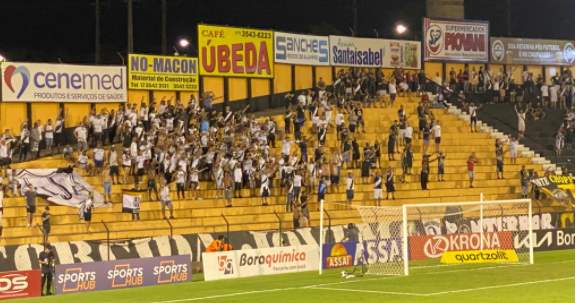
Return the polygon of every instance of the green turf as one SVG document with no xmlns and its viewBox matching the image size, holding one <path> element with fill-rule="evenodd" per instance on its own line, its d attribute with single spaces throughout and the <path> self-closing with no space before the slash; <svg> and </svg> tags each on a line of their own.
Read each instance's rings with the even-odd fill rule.
<svg viewBox="0 0 576 303">
<path fill-rule="evenodd" d="M 368 276 L 360 278 L 342 279 L 337 271 L 330 271 L 321 276 L 315 272 L 311 272 L 207 282 L 197 281 L 187 283 L 132 289 L 92 292 L 23 300 L 14 300 L 15 303 L 28 302 L 88 303 L 95 302 L 177 303 L 182 302 L 261 302 L 271 303 L 292 302 L 327 302 L 331 303 L 344 302 L 410 302 L 437 303 L 456 302 L 479 303 L 534 303 L 538 302 L 555 303 L 574 302 L 574 250 L 535 253 L 534 265 L 476 266 L 458 266 L 414 269 L 408 277 L 386 277 Z M 196 275 L 195 280 L 200 279 L 201 275 Z"/>
</svg>

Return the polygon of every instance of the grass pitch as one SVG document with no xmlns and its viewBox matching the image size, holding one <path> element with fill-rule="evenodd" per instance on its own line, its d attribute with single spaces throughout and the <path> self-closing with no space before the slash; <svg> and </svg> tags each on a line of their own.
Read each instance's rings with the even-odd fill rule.
<svg viewBox="0 0 576 303">
<path fill-rule="evenodd" d="M 537 303 L 541 302 L 554 303 L 575 302 L 574 277 L 574 250 L 540 252 L 535 254 L 535 265 L 495 265 L 453 266 L 429 268 L 412 268 L 410 276 L 387 277 L 371 276 L 342 279 L 338 270 L 329 271 L 320 277 L 316 272 L 311 272 L 207 282 L 199 281 L 202 275 L 195 275 L 193 282 L 178 284 L 109 291 L 100 291 L 12 301 L 16 303 L 29 302 L 88 303 L 94 302 L 143 303 L 218 302 L 261 302 L 272 303 L 291 302 L 306 303 L 327 302 L 331 303 L 344 302 L 381 303 L 403 302 L 442 303 L 453 302 L 482 303 Z"/>
</svg>

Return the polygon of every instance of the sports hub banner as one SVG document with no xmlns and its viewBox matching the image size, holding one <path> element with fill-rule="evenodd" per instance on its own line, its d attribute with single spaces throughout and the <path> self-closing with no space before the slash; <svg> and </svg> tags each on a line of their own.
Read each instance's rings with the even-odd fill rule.
<svg viewBox="0 0 576 303">
<path fill-rule="evenodd" d="M 489 23 L 484 21 L 449 20 L 424 18 L 423 24 L 424 61 L 439 60 L 471 62 L 488 62 L 489 58 L 488 54 L 489 46 Z"/>
<path fill-rule="evenodd" d="M 198 59 L 191 57 L 184 57 L 136 54 L 129 54 L 128 85 L 130 89 L 164 90 L 177 91 L 198 91 Z"/>
<path fill-rule="evenodd" d="M 220 26 L 204 25 L 198 25 L 198 36 L 200 67 L 200 75 L 215 76 L 248 77 L 265 78 L 273 78 L 273 32 L 268 30 L 261 30 L 242 28 Z"/>
<path fill-rule="evenodd" d="M 311 65 L 329 65 L 329 52 L 330 50 L 328 37 L 324 36 L 317 36 L 296 34 L 279 32 L 274 32 L 274 46 L 275 62 L 280 63 L 294 64 Z"/>
<path fill-rule="evenodd" d="M 1 66 L 2 76 L 2 101 L 7 102 L 123 102 L 127 101 L 126 66 L 99 66 L 37 63 L 3 62 Z"/>
<path fill-rule="evenodd" d="M 22 189 L 27 189 L 29 184 L 33 185 L 36 189 L 38 195 L 44 197 L 51 202 L 60 205 L 75 207 L 80 207 L 82 203 L 89 198 L 89 193 L 93 192 L 93 202 L 95 207 L 100 207 L 104 205 L 104 200 L 102 195 L 96 191 L 80 176 L 72 171 L 68 171 L 65 169 L 21 169 L 16 171 L 16 180 Z"/>
<path fill-rule="evenodd" d="M 305 245 L 303 246 L 273 247 L 271 248 L 249 249 L 218 252 L 203 253 L 202 256 L 203 261 L 204 277 L 206 281 L 264 275 L 268 275 L 315 270 L 318 268 L 318 245 Z"/>
<path fill-rule="evenodd" d="M 32 297 L 36 297 L 41 295 L 41 274 L 39 270 L 29 270 L 27 271 L 22 271 L 0 272 L 0 300 L 7 299 L 23 298 Z"/>
<path fill-rule="evenodd" d="M 573 41 L 559 40 L 532 39 L 520 38 L 513 38 L 493 37 L 490 39 L 491 49 L 491 62 L 499 64 L 523 64 L 527 65 L 531 64 L 538 65 L 574 65 L 575 59 L 575 50 Z"/>
<path fill-rule="evenodd" d="M 190 281 L 192 275 L 190 257 L 189 255 L 176 255 L 178 256 L 131 259 L 103 262 L 82 263 L 63 265 L 56 265 L 55 270 L 55 286 L 56 294 L 72 293 L 89 291 L 140 287 L 145 286 L 177 283 Z"/>
</svg>

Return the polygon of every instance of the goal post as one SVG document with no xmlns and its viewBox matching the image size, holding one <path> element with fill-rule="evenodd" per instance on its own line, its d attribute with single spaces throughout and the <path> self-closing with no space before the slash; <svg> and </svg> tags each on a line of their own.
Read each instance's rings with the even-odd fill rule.
<svg viewBox="0 0 576 303">
<path fill-rule="evenodd" d="M 359 224 L 360 235 L 355 251 L 354 265 L 361 263 L 366 269 L 366 274 L 381 275 L 408 275 L 412 269 L 446 266 L 479 266 L 499 264 L 532 264 L 534 260 L 533 256 L 532 203 L 530 199 L 494 200 L 485 201 L 482 194 L 478 201 L 407 204 L 400 206 L 369 206 L 351 205 L 337 206 L 357 212 L 363 223 Z"/>
</svg>

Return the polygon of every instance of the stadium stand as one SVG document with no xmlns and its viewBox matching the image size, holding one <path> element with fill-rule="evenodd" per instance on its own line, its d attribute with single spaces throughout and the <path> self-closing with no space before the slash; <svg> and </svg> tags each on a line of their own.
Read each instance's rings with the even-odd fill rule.
<svg viewBox="0 0 576 303">
<path fill-rule="evenodd" d="M 420 98 L 416 96 L 399 97 L 393 107 L 373 107 L 364 109 L 365 133 L 357 133 L 359 145 L 379 141 L 383 147 L 380 166 L 382 170 L 389 165 L 395 170 L 396 184 L 396 200 L 383 200 L 382 205 L 400 205 L 404 203 L 416 203 L 477 200 L 481 192 L 488 199 L 520 198 L 520 183 L 519 172 L 523 164 L 541 174 L 544 170 L 542 164 L 532 164 L 530 157 L 520 156 L 513 165 L 506 155 L 503 179 L 496 179 L 495 140 L 486 132 L 469 133 L 469 124 L 445 109 L 432 109 L 433 114 L 442 125 L 442 138 L 441 149 L 446 155 L 444 181 L 436 181 L 437 166 L 432 162 L 428 190 L 421 190 L 419 178 L 422 155 L 422 141 L 414 138 L 414 160 L 412 175 L 407 176 L 405 184 L 400 182 L 401 163 L 398 152 L 395 161 L 388 161 L 384 150 L 390 125 L 397 117 L 397 112 L 400 106 L 404 107 L 411 125 L 419 125 L 416 111 Z M 292 213 L 285 210 L 286 198 L 279 186 L 280 181 L 277 176 L 273 181 L 268 207 L 261 205 L 259 196 L 250 196 L 249 189 L 243 189 L 242 198 L 233 198 L 233 207 L 225 207 L 226 203 L 212 182 L 200 182 L 200 200 L 177 200 L 175 191 L 171 191 L 174 204 L 174 219 L 163 220 L 159 201 L 149 201 L 144 193 L 138 221 L 132 221 L 130 214 L 122 213 L 122 190 L 129 190 L 133 185 L 113 185 L 113 204 L 109 207 L 95 208 L 93 216 L 93 222 L 89 228 L 78 220 L 78 209 L 66 206 L 51 206 L 52 228 L 49 241 L 54 242 L 95 239 L 105 239 L 107 228 L 112 239 L 136 238 L 172 234 L 225 231 L 227 227 L 231 230 L 276 230 L 280 223 L 284 229 L 292 228 Z M 43 237 L 39 228 L 26 228 L 26 213 L 24 198 L 7 197 L 4 202 L 5 229 L 0 245 L 32 243 L 41 243 Z M 326 209 L 332 225 L 361 222 L 355 213 L 338 206 L 337 202 L 346 203 L 345 183 L 341 181 L 337 189 L 329 192 L 326 197 Z M 372 177 L 366 184 L 361 182 L 361 169 L 343 169 L 342 176 L 352 173 L 357 184 L 352 204 L 374 205 Z M 69 165 L 60 154 L 28 162 L 13 164 L 12 168 L 54 168 Z M 466 161 L 473 151 L 477 159 L 475 188 L 469 188 Z M 309 207 L 311 212 L 310 225 L 317 226 L 319 222 L 318 202 L 315 194 L 310 194 Z M 327 149 L 338 146 L 335 129 L 330 129 L 325 145 Z M 103 191 L 101 178 L 83 175 L 85 179 L 98 191 Z M 283 115 L 273 116 L 280 130 L 284 128 Z M 310 132 L 310 121 L 306 120 L 305 137 L 314 136 Z M 277 156 L 280 152 L 279 146 L 271 149 Z M 299 153 L 298 147 L 293 145 L 292 152 Z M 309 144 L 309 156 L 314 152 Z M 39 201 L 39 208 L 47 202 Z M 432 141 L 429 150 L 434 150 Z"/>
</svg>

